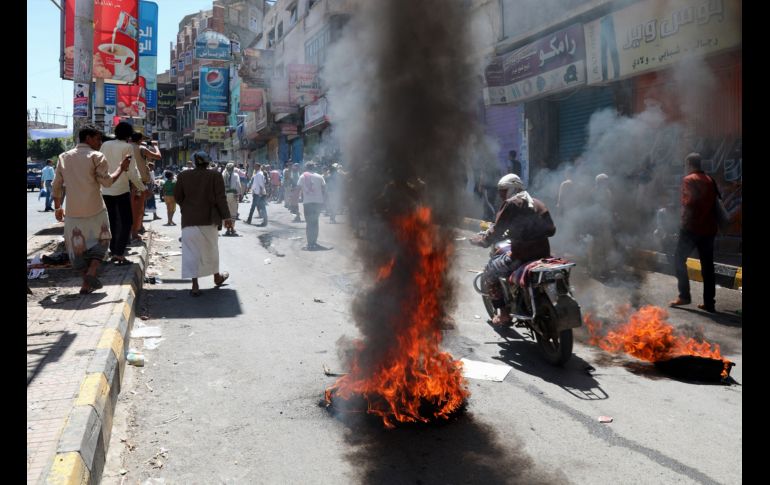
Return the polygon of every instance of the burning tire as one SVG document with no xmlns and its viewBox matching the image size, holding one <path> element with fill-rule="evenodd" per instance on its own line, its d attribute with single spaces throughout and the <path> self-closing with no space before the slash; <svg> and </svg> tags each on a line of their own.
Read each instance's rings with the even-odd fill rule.
<svg viewBox="0 0 770 485">
<path fill-rule="evenodd" d="M 550 364 L 560 366 L 564 365 L 571 357 L 573 348 L 573 334 L 572 329 L 566 329 L 559 332 L 556 338 L 546 336 L 539 333 L 535 332 L 537 342 L 545 358 Z M 541 298 L 538 305 L 537 316 L 539 327 L 546 332 L 550 332 L 550 329 L 555 328 L 557 315 L 553 305 L 549 302 L 545 301 Z"/>
</svg>

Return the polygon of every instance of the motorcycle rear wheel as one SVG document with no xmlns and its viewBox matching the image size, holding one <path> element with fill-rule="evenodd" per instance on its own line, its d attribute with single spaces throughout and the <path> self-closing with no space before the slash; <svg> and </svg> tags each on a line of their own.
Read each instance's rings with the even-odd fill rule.
<svg viewBox="0 0 770 485">
<path fill-rule="evenodd" d="M 560 332 L 556 338 L 549 337 L 538 332 L 535 332 L 536 339 L 546 361 L 555 366 L 562 366 L 572 357 L 573 343 L 573 334 L 572 329 L 565 329 Z M 537 310 L 537 317 L 540 322 L 540 328 L 545 331 L 556 326 L 557 314 L 552 304 L 543 297 L 539 302 Z"/>
</svg>

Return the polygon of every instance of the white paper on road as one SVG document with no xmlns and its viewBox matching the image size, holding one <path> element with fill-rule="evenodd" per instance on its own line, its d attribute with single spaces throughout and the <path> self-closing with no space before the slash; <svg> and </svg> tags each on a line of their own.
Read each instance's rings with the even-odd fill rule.
<svg viewBox="0 0 770 485">
<path fill-rule="evenodd" d="M 161 342 L 165 340 L 164 338 L 146 338 L 144 341 L 144 349 L 151 350 L 158 348 Z M 147 328 L 153 328 L 151 327 L 144 327 Z"/>
<path fill-rule="evenodd" d="M 493 381 L 498 382 L 502 382 L 512 368 L 507 365 L 493 364 L 470 360 L 462 357 L 461 361 L 463 364 L 463 376 L 467 378 Z"/>
<path fill-rule="evenodd" d="M 143 327 L 134 328 L 131 333 L 131 338 L 144 338 L 161 337 L 162 335 L 161 327 L 141 326 Z"/>
</svg>

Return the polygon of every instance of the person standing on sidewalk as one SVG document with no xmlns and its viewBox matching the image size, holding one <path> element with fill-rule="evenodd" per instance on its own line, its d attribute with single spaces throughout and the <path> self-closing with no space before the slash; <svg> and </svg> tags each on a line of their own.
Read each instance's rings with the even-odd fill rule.
<svg viewBox="0 0 770 485">
<path fill-rule="evenodd" d="M 317 244 L 317 240 L 319 231 L 319 217 L 325 201 L 326 191 L 326 185 L 322 176 L 316 172 L 317 168 L 315 162 L 308 162 L 306 165 L 306 170 L 299 179 L 300 197 L 303 204 L 304 215 L 306 220 L 306 230 L 307 246 L 302 249 L 311 251 L 325 248 Z"/>
<path fill-rule="evenodd" d="M 52 160 L 46 160 L 46 166 L 42 169 L 41 180 L 41 185 L 46 191 L 44 212 L 49 212 L 55 210 L 51 207 L 52 193 L 52 183 L 55 177 L 55 173 Z"/>
<path fill-rule="evenodd" d="M 674 258 L 675 262 L 675 272 L 678 282 L 679 297 L 670 303 L 671 307 L 690 304 L 691 300 L 690 286 L 686 262 L 693 249 L 697 248 L 703 279 L 703 304 L 699 304 L 698 308 L 715 314 L 715 289 L 714 242 L 717 231 L 716 199 L 719 195 L 715 181 L 703 172 L 701 154 L 691 152 L 685 159 L 685 165 L 688 175 L 683 178 L 681 196 L 681 225 Z"/>
<path fill-rule="evenodd" d="M 198 278 L 214 274 L 215 286 L 221 286 L 229 276 L 228 272 L 219 273 L 218 232 L 223 221 L 228 224 L 231 217 L 225 194 L 225 186 L 223 176 L 216 171 L 207 169 L 211 159 L 205 151 L 199 151 L 194 154 L 195 168 L 179 173 L 174 190 L 174 197 L 182 212 L 182 278 L 192 278 L 192 287 L 190 294 L 197 297 L 201 294 L 198 283 Z"/>
<path fill-rule="evenodd" d="M 168 220 L 167 226 L 173 226 L 177 225 L 173 221 L 173 217 L 176 210 L 176 202 L 174 198 L 174 189 L 176 182 L 173 171 L 167 170 L 164 175 L 165 179 L 162 186 L 161 190 L 164 196 L 164 203 L 166 203 Z"/>
<path fill-rule="evenodd" d="M 148 211 L 152 211 L 153 221 L 162 219 L 157 215 L 156 197 L 155 196 L 156 182 L 155 167 L 153 162 L 148 162 L 149 173 L 150 181 L 148 184 L 148 193 L 147 201 L 145 206 Z"/>
<path fill-rule="evenodd" d="M 229 162 L 222 174 L 225 187 L 226 198 L 231 218 L 229 226 L 226 224 L 227 231 L 226 231 L 225 235 L 230 236 L 236 236 L 237 234 L 235 230 L 235 221 L 238 216 L 238 199 L 242 189 L 241 188 L 240 178 L 239 174 L 235 172 L 235 166 L 233 162 Z"/>
<path fill-rule="evenodd" d="M 99 264 L 103 261 L 111 239 L 110 223 L 105 202 L 101 195 L 100 187 L 111 187 L 129 167 L 131 157 L 127 153 L 112 173 L 108 173 L 108 162 L 99 150 L 102 145 L 102 134 L 96 127 L 86 125 L 78 133 L 79 142 L 76 147 L 60 155 L 52 185 L 56 219 L 60 222 L 64 221 L 64 237 L 70 260 L 76 269 L 83 269 L 83 284 L 79 293 L 84 294 L 91 293 L 103 286 L 96 274 Z M 66 219 L 65 210 L 62 206 L 64 184 L 69 188 L 66 200 Z"/>
<path fill-rule="evenodd" d="M 154 145 L 151 149 L 143 140 L 145 136 L 138 132 L 131 133 L 131 143 L 134 153 L 134 158 L 141 177 L 143 190 L 139 191 L 139 187 L 132 188 L 131 195 L 132 218 L 131 240 L 140 240 L 140 234 L 144 233 L 143 219 L 147 198 L 154 197 L 151 186 L 152 180 L 148 161 L 162 158 L 160 152 Z"/>
<path fill-rule="evenodd" d="M 101 150 L 107 161 L 109 170 L 115 170 L 126 156 L 132 157 L 127 173 L 123 175 L 111 186 L 102 188 L 102 194 L 109 216 L 110 230 L 113 236 L 110 242 L 110 250 L 114 264 L 119 265 L 131 264 L 125 257 L 125 250 L 128 244 L 133 222 L 129 182 L 135 186 L 139 192 L 144 187 L 134 154 L 133 146 L 129 142 L 133 129 L 131 125 L 125 122 L 121 122 L 114 128 L 115 139 L 103 143 Z"/>
<path fill-rule="evenodd" d="M 261 166 L 259 163 L 255 163 L 254 173 L 250 185 L 252 193 L 252 203 L 248 218 L 246 222 L 251 225 L 255 208 L 257 208 L 259 217 L 263 219 L 261 223 L 257 225 L 264 228 L 267 224 L 268 218 L 266 206 L 266 200 L 267 196 L 266 185 L 264 174 L 261 170 Z"/>
</svg>

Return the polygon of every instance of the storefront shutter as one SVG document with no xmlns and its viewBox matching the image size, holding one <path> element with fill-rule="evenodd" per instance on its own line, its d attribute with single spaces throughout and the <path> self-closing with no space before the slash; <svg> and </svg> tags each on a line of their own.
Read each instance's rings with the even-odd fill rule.
<svg viewBox="0 0 770 485">
<path fill-rule="evenodd" d="M 590 88 L 586 87 L 558 102 L 559 132 L 559 158 L 561 162 L 570 161 L 581 154 L 586 147 L 588 139 L 588 126 L 591 115 L 596 111 L 610 107 L 614 107 L 614 98 L 611 88 L 607 87 Z"/>
</svg>

